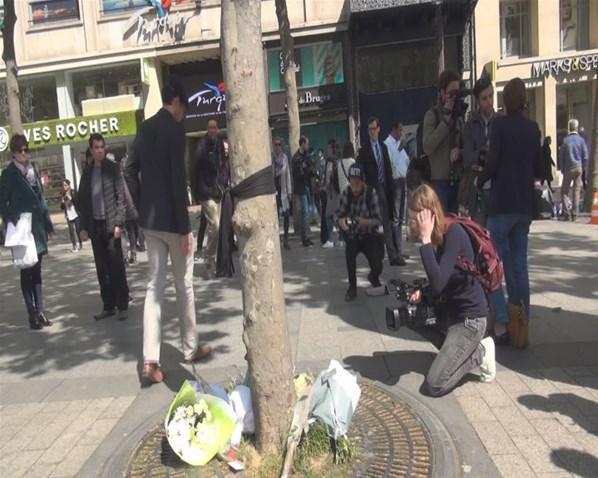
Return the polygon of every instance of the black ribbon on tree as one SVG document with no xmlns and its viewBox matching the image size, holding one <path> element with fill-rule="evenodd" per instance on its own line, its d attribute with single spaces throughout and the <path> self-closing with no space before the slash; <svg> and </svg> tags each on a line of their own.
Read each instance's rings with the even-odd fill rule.
<svg viewBox="0 0 598 478">
<path fill-rule="evenodd" d="M 235 200 L 241 200 L 248 199 L 259 196 L 275 194 L 276 190 L 273 178 L 272 166 L 271 165 L 246 178 L 234 187 L 225 191 L 222 199 L 216 270 L 217 277 L 232 277 L 234 270 L 234 266 L 232 258 L 233 228 L 232 222 L 235 206 Z"/>
</svg>

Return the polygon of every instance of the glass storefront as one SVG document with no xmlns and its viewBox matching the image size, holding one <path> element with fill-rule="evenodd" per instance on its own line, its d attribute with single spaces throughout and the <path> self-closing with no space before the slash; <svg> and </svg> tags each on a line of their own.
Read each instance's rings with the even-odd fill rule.
<svg viewBox="0 0 598 478">
<path fill-rule="evenodd" d="M 342 149 L 343 144 L 349 140 L 349 135 L 347 121 L 331 121 L 333 122 L 307 123 L 301 125 L 301 135 L 307 136 L 310 142 L 310 147 L 316 152 L 321 148 L 326 156 L 328 140 L 335 139 Z M 288 128 L 275 128 L 272 132 L 272 138 L 278 137 L 282 139 L 285 151 L 289 154 L 289 158 L 297 151 L 298 145 L 288 145 Z"/>
<path fill-rule="evenodd" d="M 56 92 L 56 83 L 53 75 L 48 77 L 26 78 L 19 78 L 21 117 L 23 123 L 29 123 L 58 118 L 58 104 Z M 6 83 L 3 79 L 0 83 L 0 125 L 8 124 L 8 108 L 6 88 Z"/>
<path fill-rule="evenodd" d="M 587 132 L 591 131 L 592 127 L 592 106 L 591 102 L 592 96 L 592 81 L 573 83 L 562 85 L 557 85 L 557 104 L 556 108 L 557 120 L 557 137 L 561 139 L 567 134 L 568 120 L 574 118 L 578 120 L 580 127 L 584 127 Z"/>
</svg>

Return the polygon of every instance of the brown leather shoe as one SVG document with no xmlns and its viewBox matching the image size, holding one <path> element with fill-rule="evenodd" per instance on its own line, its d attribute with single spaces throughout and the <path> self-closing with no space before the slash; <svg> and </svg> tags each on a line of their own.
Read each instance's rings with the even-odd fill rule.
<svg viewBox="0 0 598 478">
<path fill-rule="evenodd" d="M 185 363 L 189 364 L 198 362 L 210 356 L 212 352 L 210 345 L 204 344 L 206 345 L 201 345 L 197 347 L 195 351 L 190 358 L 185 358 Z"/>
<path fill-rule="evenodd" d="M 141 378 L 142 385 L 146 386 L 150 386 L 151 384 L 158 383 L 162 382 L 164 379 L 164 375 L 160 367 L 157 363 L 144 363 Z"/>
</svg>

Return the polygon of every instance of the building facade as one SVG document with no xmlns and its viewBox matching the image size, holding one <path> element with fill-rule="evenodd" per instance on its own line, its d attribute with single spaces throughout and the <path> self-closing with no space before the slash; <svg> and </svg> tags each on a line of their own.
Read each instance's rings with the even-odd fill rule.
<svg viewBox="0 0 598 478">
<path fill-rule="evenodd" d="M 593 0 L 479 0 L 474 13 L 475 35 L 475 74 L 479 77 L 484 67 L 491 75 L 495 84 L 496 104 L 502 107 L 502 91 L 506 83 L 514 77 L 521 77 L 528 89 L 528 116 L 538 122 L 543 135 L 552 137 L 552 154 L 555 159 L 558 145 L 567 132 L 568 119 L 577 118 L 588 134 L 591 134 L 595 114 L 593 110 L 598 75 L 598 2 Z"/>
</svg>

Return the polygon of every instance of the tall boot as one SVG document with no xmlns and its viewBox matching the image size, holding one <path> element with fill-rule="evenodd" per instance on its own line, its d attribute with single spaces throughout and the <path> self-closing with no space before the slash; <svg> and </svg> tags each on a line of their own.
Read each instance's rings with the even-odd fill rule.
<svg viewBox="0 0 598 478">
<path fill-rule="evenodd" d="M 508 306 L 509 323 L 507 327 L 509 334 L 511 345 L 516 348 L 526 348 L 528 343 L 528 326 L 529 322 L 526 316 L 523 306 L 509 303 Z"/>
<path fill-rule="evenodd" d="M 52 326 L 52 321 L 48 320 L 44 313 L 43 297 L 42 292 L 42 284 L 35 284 L 34 289 L 34 294 L 35 308 L 37 312 L 39 322 L 43 326 Z"/>
<path fill-rule="evenodd" d="M 42 324 L 39 319 L 39 314 L 34 310 L 30 310 L 28 311 L 29 315 L 29 320 L 30 328 L 34 330 L 39 330 L 43 328 Z"/>
</svg>

